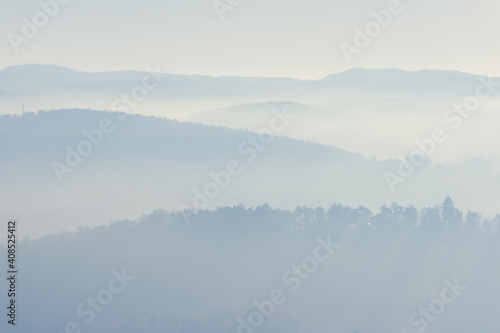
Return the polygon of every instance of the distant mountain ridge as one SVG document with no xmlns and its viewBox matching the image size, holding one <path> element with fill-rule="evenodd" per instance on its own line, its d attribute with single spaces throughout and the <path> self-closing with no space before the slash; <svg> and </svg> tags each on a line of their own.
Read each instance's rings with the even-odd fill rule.
<svg viewBox="0 0 500 333">
<path fill-rule="evenodd" d="M 28 65 L 10 66 L 0 71 L 0 89 L 9 91 L 56 86 L 90 84 L 123 80 L 137 80 L 147 71 L 135 71 L 131 70 L 123 71 L 93 72 L 85 72 L 54 65 L 45 65 L 32 64 Z M 329 74 L 325 78 L 316 80 L 305 80 L 280 77 L 247 77 L 227 76 L 217 77 L 196 74 L 192 75 L 186 75 L 167 73 L 160 73 L 176 80 L 190 80 L 202 82 L 244 82 L 248 84 L 277 83 L 281 84 L 320 83 L 329 81 L 356 80 L 385 80 L 435 78 L 443 79 L 450 78 L 469 80 L 478 76 L 457 71 L 431 70 L 408 71 L 397 69 L 372 69 L 354 68 L 343 72 Z"/>
<path fill-rule="evenodd" d="M 324 78 L 323 80 L 338 79 L 372 79 L 376 80 L 385 79 L 418 78 L 428 77 L 441 78 L 453 77 L 462 78 L 471 78 L 479 76 L 476 75 L 458 71 L 444 70 L 433 70 L 427 69 L 412 71 L 391 68 L 387 69 L 376 69 L 354 68 L 338 73 L 333 73 Z"/>
</svg>

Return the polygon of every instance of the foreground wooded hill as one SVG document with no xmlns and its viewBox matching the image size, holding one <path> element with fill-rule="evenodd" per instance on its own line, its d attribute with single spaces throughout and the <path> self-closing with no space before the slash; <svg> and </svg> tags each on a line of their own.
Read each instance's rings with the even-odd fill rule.
<svg viewBox="0 0 500 333">
<path fill-rule="evenodd" d="M 292 211 L 274 209 L 266 205 L 250 208 L 241 206 L 220 208 L 215 211 L 199 211 L 190 216 L 190 223 L 186 223 L 183 214 L 158 211 L 134 221 L 121 221 L 110 225 L 24 241 L 18 246 L 21 277 L 19 307 L 29 321 L 19 319 L 19 332 L 62 332 L 67 323 L 76 323 L 82 332 L 108 333 L 171 332 L 236 332 L 241 322 L 256 311 L 254 303 L 269 300 L 272 290 L 282 290 L 284 300 L 255 332 L 322 332 L 322 327 L 330 327 L 332 332 L 377 332 L 415 329 L 422 325 L 410 326 L 409 317 L 438 297 L 448 283 L 457 283 L 466 288 L 436 321 L 429 324 L 429 332 L 473 330 L 478 320 L 487 328 L 499 327 L 495 313 L 499 295 L 496 287 L 500 274 L 497 262 L 500 245 L 497 229 L 500 216 L 482 218 L 479 214 L 458 210 L 449 197 L 440 204 L 419 211 L 411 206 L 403 207 L 394 203 L 374 213 L 363 207 L 354 208 L 333 204 L 328 209 L 300 207 Z M 336 244 L 328 257 L 328 248 L 317 253 L 318 244 Z M 313 259 L 319 253 L 323 260 Z M 474 310 L 475 317 L 466 316 Z M 6 257 L 5 248 L 0 255 Z"/>
</svg>

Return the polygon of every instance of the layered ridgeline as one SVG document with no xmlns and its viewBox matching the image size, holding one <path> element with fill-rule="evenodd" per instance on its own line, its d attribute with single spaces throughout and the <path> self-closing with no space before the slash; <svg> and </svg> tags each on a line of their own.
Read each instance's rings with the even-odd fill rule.
<svg viewBox="0 0 500 333">
<path fill-rule="evenodd" d="M 163 115 L 184 120 L 193 114 L 206 111 L 236 107 L 256 103 L 287 101 L 306 105 L 313 109 L 339 110 L 362 115 L 367 112 L 381 116 L 385 113 L 409 115 L 435 113 L 442 114 L 444 109 L 476 93 L 478 84 L 484 85 L 490 95 L 482 103 L 484 107 L 498 101 L 500 97 L 498 78 L 488 78 L 452 71 L 426 70 L 413 72 L 391 69 L 376 69 L 372 70 L 354 69 L 341 73 L 331 74 L 321 80 L 301 80 L 289 78 L 249 77 L 214 77 L 199 75 L 183 75 L 162 73 L 165 69 L 153 66 L 143 71 L 126 71 L 91 73 L 50 65 L 25 65 L 9 67 L 0 71 L 0 114 L 20 113 L 22 103 L 30 110 L 67 108 L 98 109 L 139 112 L 145 115 Z M 142 99 L 142 93 L 133 94 L 136 98 L 129 104 L 122 96 L 131 95 L 137 86 L 147 89 L 147 99 Z M 480 92 L 484 97 L 486 89 Z"/>
<path fill-rule="evenodd" d="M 423 207 L 438 201 L 449 194 L 463 207 L 490 215 L 496 212 L 499 178 L 487 161 L 475 159 L 435 166 L 427 161 L 411 171 L 411 167 L 397 160 L 379 161 L 332 147 L 278 136 L 281 130 L 293 122 L 294 104 L 284 109 L 272 110 L 263 134 L 184 122 L 162 118 L 87 110 L 65 110 L 29 113 L 19 116 L 0 116 L 0 181 L 2 185 L 0 219 L 15 217 L 22 221 L 24 235 L 35 236 L 66 230 L 74 230 L 78 226 L 97 226 L 116 220 L 138 217 L 157 209 L 172 211 L 205 209 L 242 204 L 255 206 L 267 203 L 273 207 L 292 209 L 298 205 L 327 207 L 332 201 L 355 206 L 361 204 L 373 210 L 385 203 L 393 201 Z"/>
<path fill-rule="evenodd" d="M 106 110 L 159 116 L 217 126 L 256 131 L 269 124 L 273 108 L 281 109 L 287 105 L 297 113 L 296 120 L 280 133 L 293 138 L 332 146 L 378 160 L 395 159 L 406 156 L 416 150 L 423 151 L 431 161 L 442 163 L 474 158 L 485 158 L 500 171 L 500 156 L 492 143 L 500 139 L 496 125 L 500 120 L 500 78 L 483 77 L 452 71 L 425 70 L 413 72 L 391 69 L 353 69 L 342 73 L 332 74 L 320 80 L 300 80 L 289 78 L 243 77 L 212 77 L 200 75 L 182 75 L 161 73 L 166 70 L 153 66 L 143 72 L 131 71 L 88 73 L 50 65 L 27 65 L 10 67 L 0 71 L 0 114 L 21 114 L 23 107 L 29 111 L 72 108 Z M 438 127 L 444 131 L 434 149 L 421 148 Z"/>
<path fill-rule="evenodd" d="M 122 93 L 123 86 L 143 84 L 144 77 L 149 73 L 158 73 L 157 81 L 166 81 L 159 88 L 161 97 L 166 99 L 174 97 L 184 99 L 205 97 L 228 98 L 232 96 L 240 98 L 245 97 L 261 100 L 269 97 L 293 100 L 302 96 L 311 98 L 326 97 L 328 93 L 336 92 L 335 96 L 330 96 L 330 100 L 364 96 L 370 98 L 381 97 L 385 98 L 398 95 L 414 96 L 445 96 L 450 97 L 464 96 L 474 91 L 478 76 L 453 71 L 433 70 L 425 70 L 413 72 L 394 69 L 354 69 L 341 73 L 331 74 L 321 80 L 302 80 L 290 78 L 255 77 L 213 77 L 202 75 L 182 75 L 165 73 L 165 69 L 158 66 L 151 66 L 144 71 L 82 72 L 57 66 L 56 65 L 29 65 L 9 67 L 0 71 L 0 90 L 12 94 L 38 94 L 43 92 L 60 97 L 66 92 L 76 93 L 83 97 L 88 92 Z"/>
<path fill-rule="evenodd" d="M 37 332 L 132 333 L 146 332 L 157 333 L 175 332 L 196 333 L 240 332 L 285 333 L 330 331 L 342 333 L 367 332 L 473 332 L 479 321 L 482 328 L 493 331 L 498 325 L 497 307 L 499 294 L 496 287 L 500 274 L 497 257 L 500 249 L 498 226 L 500 216 L 485 219 L 476 213 L 459 211 L 449 197 L 440 204 L 419 210 L 411 206 L 400 206 L 395 203 L 373 212 L 362 206 L 354 208 L 333 203 L 328 209 L 299 207 L 292 211 L 272 209 L 267 204 L 250 210 L 241 206 L 196 212 L 188 225 L 182 214 L 158 211 L 134 221 L 120 221 L 105 227 L 83 228 L 74 233 L 63 233 L 34 240 L 25 240 L 19 244 L 19 283 L 17 331 L 23 333 Z M 6 247 L 1 245 L 0 256 L 6 258 Z M 7 288 L 5 280 L 0 286 Z"/>
</svg>

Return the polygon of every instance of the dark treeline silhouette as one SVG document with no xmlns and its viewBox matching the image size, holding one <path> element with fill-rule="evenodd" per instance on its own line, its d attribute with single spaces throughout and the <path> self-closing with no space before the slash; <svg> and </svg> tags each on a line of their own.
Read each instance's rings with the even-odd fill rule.
<svg viewBox="0 0 500 333">
<path fill-rule="evenodd" d="M 411 205 L 405 207 L 393 202 L 389 205 L 384 205 L 375 213 L 363 206 L 355 208 L 339 204 L 333 204 L 327 209 L 320 207 L 314 208 L 299 206 L 293 211 L 274 209 L 266 204 L 253 208 L 245 208 L 241 206 L 219 208 L 214 211 L 189 211 L 170 213 L 162 210 L 156 211 L 150 215 L 142 218 L 144 222 L 167 220 L 176 225 L 181 225 L 192 222 L 198 227 L 208 226 L 213 227 L 243 227 L 288 228 L 292 230 L 330 230 L 338 232 L 345 232 L 349 230 L 395 230 L 418 229 L 424 232 L 473 232 L 496 233 L 500 219 L 500 213 L 492 217 L 483 217 L 482 213 L 470 211 L 465 213 L 457 208 L 451 198 L 447 196 L 442 203 L 429 207 L 418 209 Z M 250 220 L 254 220 L 251 224 L 244 226 Z"/>
</svg>

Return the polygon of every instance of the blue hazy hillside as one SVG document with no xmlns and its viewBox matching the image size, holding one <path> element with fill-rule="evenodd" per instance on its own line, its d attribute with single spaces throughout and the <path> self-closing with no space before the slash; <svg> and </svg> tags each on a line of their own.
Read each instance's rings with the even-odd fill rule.
<svg viewBox="0 0 500 333">
<path fill-rule="evenodd" d="M 397 173 L 401 162 L 396 160 L 378 161 L 332 147 L 277 136 L 265 145 L 261 142 L 258 135 L 250 132 L 183 122 L 162 118 L 133 115 L 126 117 L 120 113 L 86 110 L 59 110 L 0 117 L 0 155 L 5 162 L 0 165 L 0 180 L 5 191 L 0 192 L 0 199 L 6 208 L 0 212 L 1 217 L 7 219 L 14 215 L 27 222 L 26 230 L 32 235 L 41 235 L 66 229 L 73 230 L 78 226 L 96 226 L 115 220 L 133 218 L 157 209 L 165 209 L 170 211 L 242 204 L 254 206 L 267 203 L 273 207 L 291 209 L 298 205 L 326 206 L 333 202 L 352 205 L 364 205 L 373 209 L 391 200 L 423 207 L 437 201 L 450 193 L 459 205 L 490 215 L 497 211 L 497 193 L 499 178 L 487 161 L 475 159 L 435 166 L 428 162 L 416 169 L 413 175 L 392 192 L 384 176 L 387 171 Z M 221 185 L 216 186 L 213 175 L 222 175 L 232 162 L 237 161 L 236 174 L 218 181 Z M 103 125 L 105 130 L 114 129 L 100 138 L 90 134 Z M 475 184 L 474 191 L 463 191 L 471 183 Z M 293 103 L 286 112 L 294 113 Z M 97 146 L 88 140 L 97 141 Z"/>
<path fill-rule="evenodd" d="M 120 221 L 105 227 L 83 228 L 75 233 L 64 233 L 21 242 L 22 290 L 19 299 L 23 314 L 31 320 L 21 320 L 17 328 L 19 332 L 62 332 L 67 322 L 74 322 L 83 333 L 247 332 L 240 328 L 238 318 L 246 318 L 255 310 L 254 301 L 263 302 L 275 288 L 282 290 L 286 298 L 256 331 L 266 333 L 320 332 L 327 326 L 331 332 L 412 332 L 423 327 L 421 315 L 408 319 L 414 312 L 441 296 L 439 292 L 449 281 L 463 286 L 437 323 L 428 322 L 430 332 L 439 332 L 441 328 L 463 332 L 472 331 L 480 319 L 482 327 L 497 328 L 495 285 L 500 277 L 500 270 L 495 264 L 499 249 L 498 232 L 499 215 L 491 219 L 483 218 L 477 213 L 460 211 L 448 196 L 442 203 L 419 210 L 412 206 L 389 205 L 373 211 L 361 206 L 356 208 L 333 204 L 326 209 L 299 207 L 292 211 L 272 209 L 267 205 L 251 208 L 240 206 L 220 208 L 215 211 L 199 211 L 187 225 L 182 214 L 158 210 L 135 221 Z M 308 273 L 291 270 L 294 265 L 304 265 L 319 244 L 323 244 L 322 257 L 329 257 Z M 117 290 L 109 301 L 105 290 Z M 0 246 L 0 255 L 6 256 L 5 247 Z M 109 284 L 118 275 L 123 279 Z M 477 315 L 466 315 L 472 311 Z"/>
</svg>

